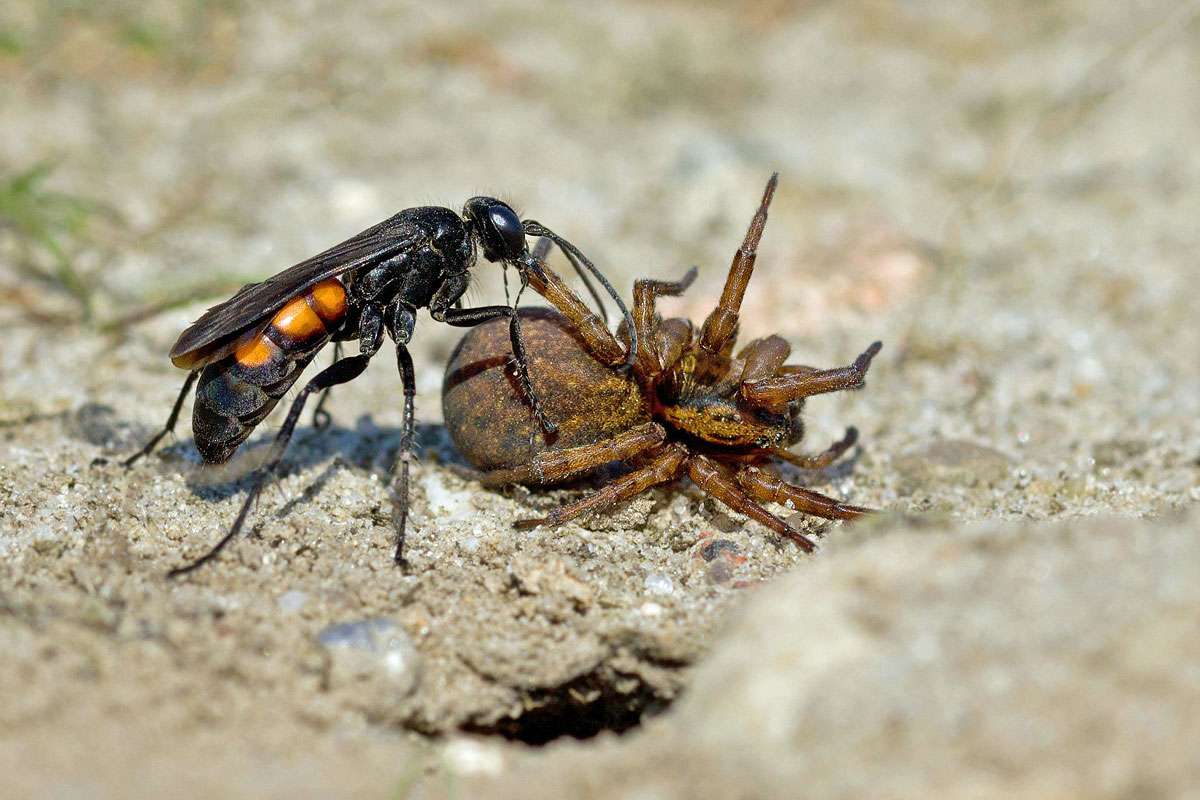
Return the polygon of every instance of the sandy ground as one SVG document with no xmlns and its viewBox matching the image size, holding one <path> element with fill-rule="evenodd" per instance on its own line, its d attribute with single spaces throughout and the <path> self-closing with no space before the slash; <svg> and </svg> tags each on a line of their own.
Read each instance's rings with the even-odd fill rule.
<svg viewBox="0 0 1200 800">
<path fill-rule="evenodd" d="M 1200 6 L 1194 3 L 807 3 L 433 4 L 225 3 L 8 3 L 0 13 L 0 323 L 0 752 L 7 796 L 691 796 L 720 785 L 728 796 L 1196 796 L 1200 766 L 1185 746 L 1200 718 L 1195 501 L 1200 498 L 1199 151 Z M 415 473 L 408 572 L 396 571 L 381 463 L 399 440 L 400 384 L 387 354 L 332 400 L 333 430 L 302 429 L 248 534 L 211 567 L 177 582 L 163 574 L 212 543 L 237 512 L 254 449 L 227 471 L 202 470 L 188 431 L 128 472 L 115 464 L 160 426 L 183 377 L 164 356 L 178 332 L 208 304 L 404 207 L 495 192 L 575 240 L 628 293 L 636 276 L 673 277 L 697 263 L 698 284 L 666 311 L 699 319 L 709 310 L 768 173 L 782 176 L 746 305 L 743 337 L 783 334 L 802 363 L 840 366 L 877 338 L 886 343 L 864 392 L 814 399 L 807 410 L 811 450 L 858 426 L 862 445 L 843 464 L 793 479 L 888 513 L 854 528 L 797 520 L 828 545 L 807 557 L 680 482 L 604 518 L 554 531 L 513 532 L 508 523 L 577 493 L 490 492 L 465 475 L 440 423 L 440 375 L 457 333 L 422 316 L 415 339 L 423 455 Z M 473 302 L 502 302 L 500 275 L 481 264 Z M 714 538 L 732 542 L 737 552 L 705 560 Z"/>
</svg>

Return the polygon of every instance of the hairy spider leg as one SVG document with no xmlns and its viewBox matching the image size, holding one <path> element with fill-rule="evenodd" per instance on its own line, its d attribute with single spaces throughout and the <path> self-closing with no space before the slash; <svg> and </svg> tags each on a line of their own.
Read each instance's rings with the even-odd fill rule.
<svg viewBox="0 0 1200 800">
<path fill-rule="evenodd" d="M 670 365 L 671 361 L 661 361 L 662 349 L 658 345 L 658 324 L 659 320 L 656 309 L 656 298 L 660 296 L 678 296 L 684 293 L 694 281 L 698 273 L 697 267 L 692 266 L 679 281 L 665 281 L 641 279 L 634 282 L 634 299 L 632 313 L 637 334 L 638 352 L 635 364 L 638 371 L 643 377 L 650 379 L 659 374 Z M 690 341 L 690 325 L 687 339 Z"/>
<path fill-rule="evenodd" d="M 875 341 L 850 366 L 806 372 L 794 372 L 743 383 L 740 389 L 743 399 L 753 406 L 779 406 L 798 399 L 829 392 L 862 388 L 871 362 L 882 346 L 881 342 Z"/>
<path fill-rule="evenodd" d="M 716 368 L 718 363 L 729 354 L 737 335 L 740 308 L 747 287 L 753 273 L 757 250 L 767 219 L 767 212 L 777 185 L 778 173 L 773 173 L 768 182 L 758 209 L 753 217 L 742 244 L 733 259 L 720 300 L 702 325 L 699 347 L 703 362 L 701 372 L 706 372 L 710 368 Z"/>
<path fill-rule="evenodd" d="M 775 334 L 767 337 L 756 339 L 747 344 L 738 354 L 738 358 L 744 362 L 740 378 L 743 382 L 775 376 L 790 354 L 792 347 L 783 339 Z"/>
<path fill-rule="evenodd" d="M 858 430 L 852 426 L 847 428 L 842 439 L 830 445 L 826 450 L 814 455 L 801 455 L 780 447 L 770 448 L 768 451 L 771 455 L 804 469 L 821 469 L 833 463 L 858 441 Z"/>
<path fill-rule="evenodd" d="M 542 518 L 517 520 L 513 526 L 519 529 L 527 529 L 543 525 L 554 527 L 583 515 L 602 511 L 644 492 L 652 487 L 675 479 L 689 456 L 687 448 L 680 444 L 672 444 L 664 447 L 643 467 L 618 478 L 610 484 L 577 501 L 558 507 Z"/>
<path fill-rule="evenodd" d="M 545 451 L 535 454 L 530 463 L 510 468 L 502 468 L 490 471 L 481 476 L 481 482 L 484 486 L 493 487 L 517 483 L 547 484 L 556 482 L 612 462 L 623 461 L 645 452 L 663 443 L 666 437 L 666 431 L 660 424 L 649 422 L 632 428 L 619 434 L 612 439 L 585 445 L 553 451 Z"/>
<path fill-rule="evenodd" d="M 529 284 L 569 321 L 588 352 L 602 364 L 613 366 L 625 363 L 627 356 L 625 348 L 611 333 L 601 318 L 588 308 L 586 304 L 575 294 L 557 274 L 548 270 L 535 271 L 530 270 L 528 274 Z"/>
<path fill-rule="evenodd" d="M 688 475 L 697 486 L 733 510 L 757 521 L 796 544 L 807 553 L 815 550 L 815 545 L 811 540 L 765 508 L 746 492 L 740 483 L 729 470 L 717 462 L 702 455 L 695 455 L 687 460 Z"/>
<path fill-rule="evenodd" d="M 603 318 L 598 317 L 584 306 L 577 296 L 566 290 L 587 313 L 592 327 L 597 327 L 607 334 L 607 313 L 586 274 L 589 273 L 603 286 L 619 309 L 627 325 L 632 325 L 632 318 L 620 295 L 607 279 L 577 247 L 554 232 L 534 220 L 524 220 L 521 225 L 526 234 L 544 237 L 552 240 L 566 256 L 589 290 L 597 300 Z M 636 349 L 636 330 L 630 333 L 634 340 L 634 345 L 631 349 L 619 348 L 625 357 L 621 364 L 623 369 L 627 370 L 631 368 Z M 541 268 L 540 262 L 532 259 L 528 264 L 530 274 L 544 277 L 547 271 Z M 582 317 L 578 320 L 570 314 L 565 315 L 574 322 L 583 322 Z M 555 275 L 558 284 L 565 290 L 565 284 Z M 553 303 L 556 307 L 562 310 L 558 303 Z"/>
<path fill-rule="evenodd" d="M 773 502 L 794 507 L 798 511 L 831 520 L 849 520 L 871 513 L 870 509 L 842 503 L 836 499 L 790 484 L 768 471 L 748 465 L 736 473 L 737 482 L 747 493 L 763 502 Z"/>
</svg>

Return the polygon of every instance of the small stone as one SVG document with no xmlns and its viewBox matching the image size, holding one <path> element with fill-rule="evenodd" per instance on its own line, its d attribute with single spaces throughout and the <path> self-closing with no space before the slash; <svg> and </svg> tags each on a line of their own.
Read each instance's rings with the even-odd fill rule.
<svg viewBox="0 0 1200 800">
<path fill-rule="evenodd" d="M 700 551 L 700 556 L 707 562 L 711 562 L 715 559 L 724 554 L 728 554 L 728 556 L 736 556 L 739 551 L 737 544 L 731 540 L 723 539 L 712 539 L 701 546 Z"/>
<path fill-rule="evenodd" d="M 744 526 L 723 511 L 718 510 L 713 512 L 709 519 L 711 525 L 719 531 L 723 533 L 733 533 L 741 529 Z"/>
<path fill-rule="evenodd" d="M 498 747 L 472 739 L 457 739 L 448 743 L 443 750 L 443 755 L 450 769 L 456 774 L 466 776 L 485 776 L 498 774 L 504 769 L 504 756 Z"/>
<path fill-rule="evenodd" d="M 733 576 L 733 568 L 729 561 L 722 559 L 714 562 L 708 567 L 706 577 L 711 584 L 718 585 L 728 582 Z"/>
<path fill-rule="evenodd" d="M 1127 466 L 1130 462 L 1134 461 L 1148 451 L 1149 445 L 1146 441 L 1123 439 L 1111 439 L 1094 444 L 1092 450 L 1092 456 L 1098 468 L 1106 468 Z"/>
<path fill-rule="evenodd" d="M 392 620 L 383 617 L 329 625 L 318 634 L 318 640 L 331 655 L 330 681 L 334 686 L 380 679 L 386 680 L 389 692 L 398 700 L 414 690 L 420 678 L 420 665 L 419 654 L 404 629 Z"/>
<path fill-rule="evenodd" d="M 280 596 L 277 601 L 279 608 L 286 613 L 295 613 L 301 610 L 308 602 L 308 594 L 302 591 L 296 590 L 289 590 Z"/>
<path fill-rule="evenodd" d="M 650 573 L 644 579 L 643 584 L 646 591 L 651 594 L 660 595 L 671 595 L 674 590 L 673 583 L 670 577 L 661 573 Z"/>
<path fill-rule="evenodd" d="M 647 602 L 639 607 L 639 613 L 643 616 L 650 618 L 661 616 L 663 612 L 663 608 L 660 604 L 653 602 Z"/>
</svg>

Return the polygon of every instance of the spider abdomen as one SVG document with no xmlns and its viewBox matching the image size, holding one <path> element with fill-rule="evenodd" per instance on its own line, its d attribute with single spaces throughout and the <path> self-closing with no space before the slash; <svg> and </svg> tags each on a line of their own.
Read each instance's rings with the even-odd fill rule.
<svg viewBox="0 0 1200 800">
<path fill-rule="evenodd" d="M 447 366 L 443 388 L 443 414 L 447 428 L 466 460 L 480 470 L 503 468 L 527 462 L 532 455 L 603 441 L 651 419 L 636 382 L 591 357 L 581 346 L 569 322 L 557 312 L 541 308 L 523 308 L 519 310 L 533 387 L 546 414 L 558 424 L 557 437 L 547 442 L 532 416 L 510 366 L 510 342 L 507 321 L 499 320 L 474 327 L 460 341 Z"/>
</svg>

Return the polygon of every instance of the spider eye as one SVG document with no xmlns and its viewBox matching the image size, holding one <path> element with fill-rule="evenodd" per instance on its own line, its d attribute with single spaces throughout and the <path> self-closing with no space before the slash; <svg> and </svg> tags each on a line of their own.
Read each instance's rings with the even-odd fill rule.
<svg viewBox="0 0 1200 800">
<path fill-rule="evenodd" d="M 482 245 L 484 256 L 490 261 L 510 261 L 519 258 L 526 249 L 525 235 L 519 218 L 514 210 L 506 204 L 493 198 L 477 197 L 467 201 L 463 215 L 475 225 Z"/>
</svg>

